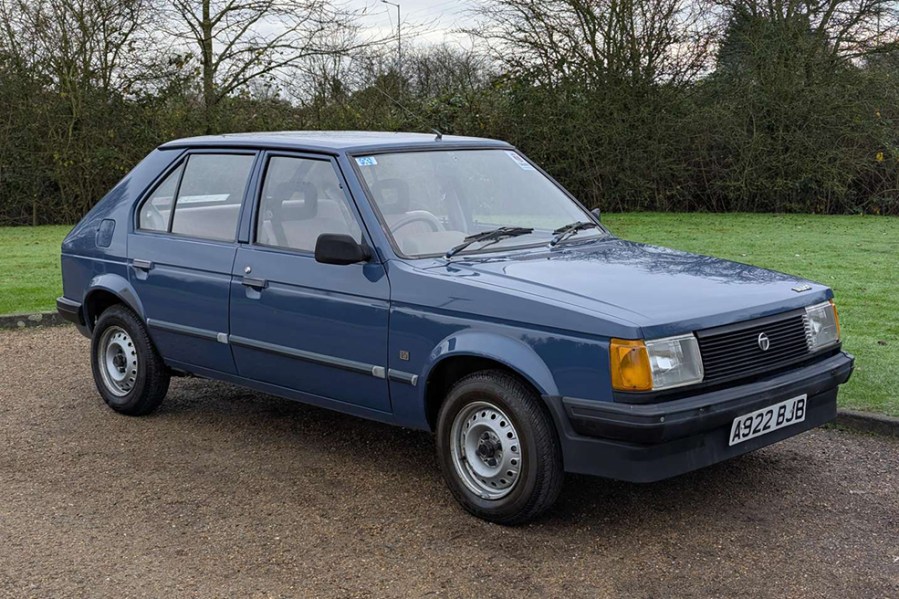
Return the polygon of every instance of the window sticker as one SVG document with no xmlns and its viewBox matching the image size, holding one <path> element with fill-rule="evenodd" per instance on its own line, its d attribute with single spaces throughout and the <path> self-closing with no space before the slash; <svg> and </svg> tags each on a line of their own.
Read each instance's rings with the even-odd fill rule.
<svg viewBox="0 0 899 599">
<path fill-rule="evenodd" d="M 364 157 L 357 157 L 355 160 L 359 166 L 373 166 L 377 165 L 376 157 L 372 156 L 368 156 Z"/>
<path fill-rule="evenodd" d="M 513 151 L 507 151 L 506 153 L 522 170 L 531 171 L 535 170 L 533 166 L 529 163 L 521 156 L 517 153 Z"/>
</svg>

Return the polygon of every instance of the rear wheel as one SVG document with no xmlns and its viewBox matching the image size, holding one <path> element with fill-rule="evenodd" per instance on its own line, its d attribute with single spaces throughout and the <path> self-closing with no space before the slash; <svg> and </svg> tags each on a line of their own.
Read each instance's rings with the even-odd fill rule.
<svg viewBox="0 0 899 599">
<path fill-rule="evenodd" d="M 115 305 L 103 311 L 94 328 L 92 338 L 92 372 L 99 393 L 110 407 L 120 413 L 137 416 L 150 413 L 163 401 L 168 389 L 170 376 L 162 360 L 151 341 L 145 327 L 133 311 L 122 305 Z"/>
<path fill-rule="evenodd" d="M 464 377 L 451 390 L 440 410 L 437 435 L 438 453 L 444 478 L 457 501 L 472 514 L 483 519 L 503 524 L 518 524 L 533 519 L 550 508 L 558 497 L 563 479 L 561 452 L 552 421 L 538 395 L 518 378 L 501 371 L 484 371 Z"/>
</svg>

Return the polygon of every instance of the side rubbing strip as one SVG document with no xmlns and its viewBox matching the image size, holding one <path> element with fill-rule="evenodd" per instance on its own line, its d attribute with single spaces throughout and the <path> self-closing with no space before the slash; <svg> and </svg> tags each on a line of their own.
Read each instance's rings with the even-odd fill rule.
<svg viewBox="0 0 899 599">
<path fill-rule="evenodd" d="M 219 333 L 209 330 L 152 319 L 147 319 L 147 324 L 149 327 L 165 331 L 177 333 L 214 341 L 219 341 Z"/>
<path fill-rule="evenodd" d="M 391 380 L 408 384 L 415 386 L 418 380 L 418 375 L 392 369 L 388 369 L 388 378 Z"/>
<path fill-rule="evenodd" d="M 232 345 L 250 348 L 275 354 L 282 355 L 314 363 L 321 364 L 363 374 L 374 376 L 378 378 L 384 378 L 384 368 L 379 366 L 316 353 L 292 348 L 260 341 L 238 336 L 230 335 L 229 340 Z"/>
</svg>

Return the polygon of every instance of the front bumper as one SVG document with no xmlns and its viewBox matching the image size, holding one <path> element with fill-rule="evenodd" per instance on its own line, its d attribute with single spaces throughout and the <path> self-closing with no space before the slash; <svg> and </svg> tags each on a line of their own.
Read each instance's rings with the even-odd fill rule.
<svg viewBox="0 0 899 599">
<path fill-rule="evenodd" d="M 562 397 L 545 397 L 559 427 L 566 471 L 635 482 L 650 482 L 675 476 L 749 452 L 821 425 L 836 417 L 837 386 L 848 380 L 854 367 L 854 358 L 848 353 L 840 352 L 830 357 L 801 368 L 746 384 L 682 399 L 653 404 L 627 404 Z M 727 445 L 734 418 L 802 394 L 809 396 L 805 421 L 732 446 Z"/>
</svg>

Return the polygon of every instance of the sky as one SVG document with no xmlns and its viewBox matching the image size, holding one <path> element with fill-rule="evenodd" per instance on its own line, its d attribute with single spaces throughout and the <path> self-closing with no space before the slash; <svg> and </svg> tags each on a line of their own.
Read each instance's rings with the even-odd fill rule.
<svg viewBox="0 0 899 599">
<path fill-rule="evenodd" d="M 472 17 L 467 12 L 476 0 L 398 0 L 401 9 L 404 44 L 414 36 L 416 43 L 441 43 L 460 44 L 465 47 L 470 47 L 467 36 L 454 30 L 472 24 Z M 368 33 L 375 37 L 390 37 L 396 35 L 396 24 L 397 14 L 396 7 L 382 3 L 378 0 L 348 0 L 347 5 L 353 9 L 366 10 L 366 16 L 361 20 Z"/>
</svg>

